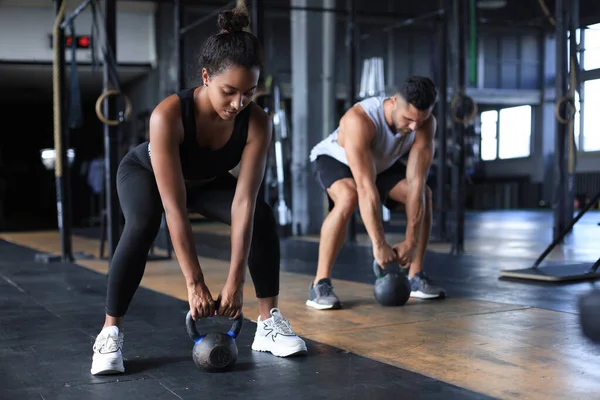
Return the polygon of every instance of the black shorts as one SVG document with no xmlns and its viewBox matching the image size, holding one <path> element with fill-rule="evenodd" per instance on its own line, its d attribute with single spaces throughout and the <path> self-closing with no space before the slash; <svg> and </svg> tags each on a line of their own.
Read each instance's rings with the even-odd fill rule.
<svg viewBox="0 0 600 400">
<path fill-rule="evenodd" d="M 327 190 L 332 184 L 338 180 L 346 178 L 353 178 L 352 172 L 348 166 L 341 162 L 329 156 L 320 155 L 316 160 L 311 163 L 311 167 L 316 180 L 323 189 Z M 391 210 L 395 209 L 400 204 L 389 198 L 389 192 L 402 180 L 406 178 L 406 165 L 400 161 L 396 161 L 391 167 L 377 175 L 375 185 L 378 191 L 381 203 Z"/>
</svg>

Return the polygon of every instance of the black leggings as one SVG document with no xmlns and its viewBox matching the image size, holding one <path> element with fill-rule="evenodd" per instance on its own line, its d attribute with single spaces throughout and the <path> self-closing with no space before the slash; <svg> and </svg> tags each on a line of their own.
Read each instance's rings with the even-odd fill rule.
<svg viewBox="0 0 600 400">
<path fill-rule="evenodd" d="M 158 233 L 162 219 L 163 207 L 153 172 L 140 159 L 140 151 L 132 151 L 122 160 L 117 173 L 117 190 L 121 206 L 125 219 L 125 225 L 110 266 L 107 291 L 106 312 L 109 316 L 122 317 L 126 312 L 143 276 L 149 250 Z M 255 210 L 253 234 L 248 262 L 248 266 L 257 297 L 264 298 L 277 296 L 279 291 L 280 247 L 275 218 L 271 208 L 267 203 L 259 198 Z M 227 173 L 208 183 L 187 189 L 187 207 L 209 219 L 231 225 L 231 207 L 238 179 Z"/>
</svg>

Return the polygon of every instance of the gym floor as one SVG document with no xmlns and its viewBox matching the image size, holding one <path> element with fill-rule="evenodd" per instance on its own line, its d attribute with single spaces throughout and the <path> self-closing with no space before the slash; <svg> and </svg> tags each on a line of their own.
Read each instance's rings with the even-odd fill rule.
<svg viewBox="0 0 600 400">
<path fill-rule="evenodd" d="M 581 336 L 576 307 L 577 298 L 595 286 L 595 281 L 556 283 L 499 278 L 500 270 L 528 268 L 551 241 L 551 213 L 543 211 L 469 213 L 466 225 L 465 256 L 449 256 L 447 244 L 432 243 L 425 265 L 431 276 L 448 291 L 446 300 L 411 300 L 402 308 L 383 308 L 374 302 L 369 240 L 359 234 L 357 246 L 346 245 L 334 268 L 334 287 L 344 304 L 343 310 L 319 312 L 304 305 L 316 265 L 318 238 L 308 237 L 282 240 L 281 310 L 298 334 L 308 342 L 309 355 L 283 359 L 250 350 L 258 312 L 251 281 L 246 283 L 244 312 L 246 320 L 238 342 L 240 356 L 233 372 L 221 374 L 204 373 L 194 366 L 191 356 L 192 343 L 185 330 L 184 320 L 188 305 L 181 272 L 175 260 L 149 261 L 142 284 L 135 296 L 125 323 L 125 375 L 96 377 L 89 375 L 93 341 L 102 325 L 107 263 L 100 259 L 78 259 L 75 264 L 33 262 L 36 252 L 60 253 L 59 233 L 55 232 L 0 233 L 0 292 L 1 304 L 0 347 L 1 399 L 121 399 L 262 398 L 269 396 L 297 399 L 397 399 L 401 398 L 448 399 L 585 399 L 600 398 L 600 349 Z M 198 251 L 209 287 L 215 294 L 226 279 L 229 255 L 229 228 L 222 225 L 203 222 L 194 226 Z M 600 212 L 589 212 L 579 221 L 566 243 L 553 251 L 543 265 L 592 264 L 600 255 L 597 245 Z M 74 251 L 98 256 L 98 229 L 77 230 L 73 239 Z M 199 322 L 199 329 L 225 330 L 229 324 L 220 318 Z M 391 241 L 401 237 L 392 233 Z"/>
</svg>

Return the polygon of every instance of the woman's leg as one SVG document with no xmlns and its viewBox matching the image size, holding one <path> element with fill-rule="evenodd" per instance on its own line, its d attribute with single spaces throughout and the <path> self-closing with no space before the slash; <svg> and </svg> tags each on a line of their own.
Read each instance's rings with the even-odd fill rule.
<svg viewBox="0 0 600 400">
<path fill-rule="evenodd" d="M 280 246 L 275 217 L 271 208 L 264 200 L 259 199 L 256 205 L 254 218 L 253 233 L 249 253 L 248 266 L 255 289 L 260 315 L 258 319 L 258 326 L 253 345 L 253 349 L 259 351 L 269 351 L 275 355 L 284 357 L 306 351 L 306 344 L 293 331 L 288 321 L 283 318 L 278 308 L 279 281 L 280 271 Z M 195 211 L 209 219 L 231 225 L 231 207 L 236 188 L 237 181 L 235 177 L 228 175 L 219 178 L 207 185 L 189 191 L 190 205 Z"/>
<path fill-rule="evenodd" d="M 279 288 L 280 245 L 276 229 L 276 222 L 272 211 L 268 204 L 259 199 L 256 206 L 254 219 L 253 234 L 249 255 L 248 266 L 254 285 L 262 319 L 270 318 L 270 310 L 277 306 L 277 299 Z M 237 182 L 236 178 L 228 174 L 206 185 L 189 190 L 190 205 L 195 211 L 209 219 L 231 225 L 231 208 Z"/>
<path fill-rule="evenodd" d="M 149 250 L 159 230 L 163 210 L 155 180 L 152 172 L 139 165 L 135 158 L 130 154 L 123 159 L 117 174 L 117 189 L 121 206 L 125 219 L 124 229 L 112 258 L 108 276 L 105 323 L 95 342 L 91 374 L 103 374 L 124 372 L 121 350 L 123 343 L 123 334 L 120 328 L 121 322 L 140 283 L 144 272 Z"/>
<path fill-rule="evenodd" d="M 120 166 L 117 177 L 117 190 L 125 221 L 124 228 L 111 262 L 108 280 L 106 308 L 106 321 L 105 326 L 118 325 L 121 319 L 125 314 L 143 276 L 150 247 L 156 238 L 161 222 L 163 210 L 160 197 L 154 176 L 152 172 L 134 163 L 125 162 Z"/>
</svg>

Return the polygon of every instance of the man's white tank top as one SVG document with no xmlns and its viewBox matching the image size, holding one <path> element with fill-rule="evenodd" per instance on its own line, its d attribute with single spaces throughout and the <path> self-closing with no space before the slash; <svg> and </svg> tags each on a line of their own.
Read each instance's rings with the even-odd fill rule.
<svg viewBox="0 0 600 400">
<path fill-rule="evenodd" d="M 415 131 L 405 134 L 396 133 L 392 131 L 385 120 L 383 102 L 388 97 L 371 97 L 356 103 L 361 106 L 373 122 L 376 129 L 376 134 L 371 146 L 372 155 L 377 175 L 390 167 L 399 159 L 409 151 L 414 141 Z M 310 154 L 310 162 L 314 161 L 319 155 L 327 155 L 347 165 L 349 165 L 344 148 L 337 143 L 339 127 L 323 140 L 313 147 Z"/>
</svg>

